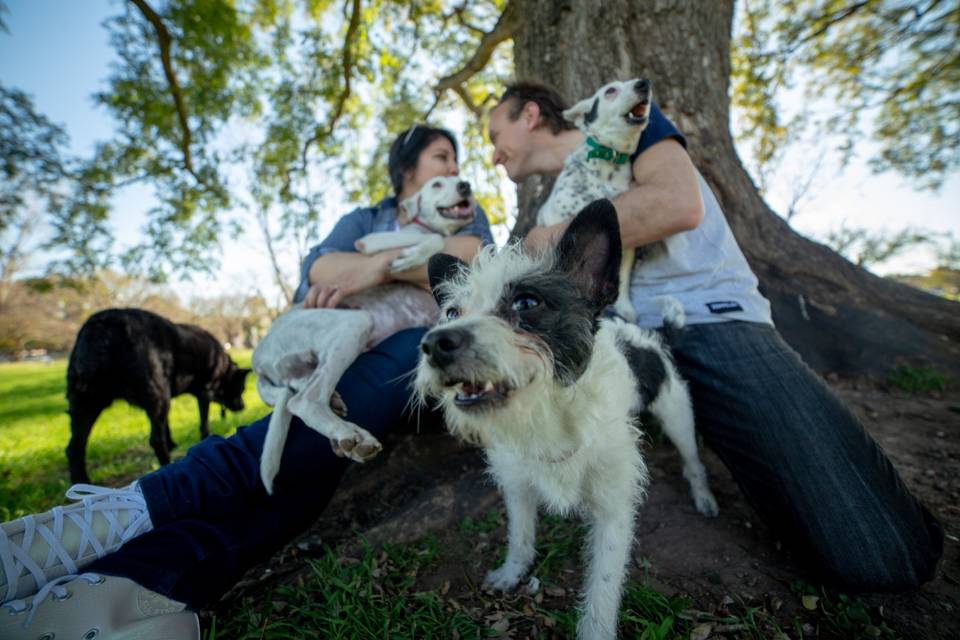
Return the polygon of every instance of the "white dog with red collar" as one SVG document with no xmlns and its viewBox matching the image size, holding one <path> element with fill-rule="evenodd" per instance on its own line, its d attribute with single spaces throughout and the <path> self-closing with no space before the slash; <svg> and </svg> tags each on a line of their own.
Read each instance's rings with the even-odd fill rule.
<svg viewBox="0 0 960 640">
<path fill-rule="evenodd" d="M 456 177 L 446 176 L 431 179 L 413 196 L 399 203 L 399 211 L 408 223 L 396 231 L 370 233 L 355 242 L 356 249 L 363 254 L 368 255 L 391 249 L 406 247 L 391 264 L 391 272 L 400 272 L 425 264 L 431 256 L 442 251 L 445 237 L 452 235 L 474 219 L 475 206 L 470 184 Z"/>
<path fill-rule="evenodd" d="M 272 494 L 292 416 L 298 416 L 307 425 L 330 439 L 335 453 L 363 463 L 378 454 L 382 446 L 368 431 L 344 419 L 348 410 L 336 394 L 335 388 L 343 374 L 358 355 L 394 333 L 406 328 L 433 325 L 437 316 L 437 306 L 430 292 L 413 284 L 394 282 L 363 291 L 345 298 L 337 309 L 306 309 L 298 306 L 279 317 L 254 352 L 251 366 L 257 374 L 257 389 L 263 401 L 274 408 L 261 457 L 261 478 L 268 493 Z M 391 249 L 405 248 L 391 264 L 391 271 L 400 272 L 426 263 L 431 256 L 443 250 L 444 238 L 455 233 L 473 220 L 476 207 L 469 182 L 446 176 L 430 179 L 416 195 L 400 203 L 400 211 L 408 223 L 396 231 L 371 233 L 356 241 L 357 250 L 368 255 Z"/>
</svg>

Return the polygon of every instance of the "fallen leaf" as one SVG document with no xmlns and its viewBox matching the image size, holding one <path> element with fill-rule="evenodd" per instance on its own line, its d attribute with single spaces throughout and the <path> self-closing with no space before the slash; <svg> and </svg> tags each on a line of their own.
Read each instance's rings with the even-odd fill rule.
<svg viewBox="0 0 960 640">
<path fill-rule="evenodd" d="M 710 637 L 710 635 L 713 629 L 713 625 L 708 623 L 703 623 L 693 628 L 689 637 L 690 640 L 705 640 Z"/>
<path fill-rule="evenodd" d="M 817 609 L 817 604 L 819 600 L 819 597 L 814 595 L 804 595 L 801 599 L 802 605 L 807 609 L 813 611 Z"/>
</svg>

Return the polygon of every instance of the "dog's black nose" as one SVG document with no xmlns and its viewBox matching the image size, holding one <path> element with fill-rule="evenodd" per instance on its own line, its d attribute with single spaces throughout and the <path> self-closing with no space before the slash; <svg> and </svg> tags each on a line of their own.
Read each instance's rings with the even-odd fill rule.
<svg viewBox="0 0 960 640">
<path fill-rule="evenodd" d="M 641 95 L 649 91 L 650 87 L 650 82 L 646 79 L 639 79 L 634 86 L 635 92 L 640 95 Z"/>
<path fill-rule="evenodd" d="M 421 342 L 421 349 L 429 358 L 431 364 L 440 367 L 444 367 L 452 363 L 460 352 L 472 343 L 472 334 L 465 329 L 453 328 L 437 328 L 426 334 Z"/>
<path fill-rule="evenodd" d="M 457 191 L 459 195 L 466 197 L 471 194 L 471 187 L 469 182 L 465 181 L 460 181 L 457 185 Z"/>
</svg>

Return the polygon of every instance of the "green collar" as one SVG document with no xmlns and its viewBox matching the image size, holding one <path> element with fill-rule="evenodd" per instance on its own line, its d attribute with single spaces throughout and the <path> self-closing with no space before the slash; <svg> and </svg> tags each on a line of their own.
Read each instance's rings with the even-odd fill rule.
<svg viewBox="0 0 960 640">
<path fill-rule="evenodd" d="M 598 158 L 609 161 L 617 165 L 625 164 L 629 158 L 629 154 L 616 151 L 612 148 L 601 145 L 591 137 L 587 137 L 586 142 L 591 148 L 587 156 L 588 159 Z"/>
</svg>

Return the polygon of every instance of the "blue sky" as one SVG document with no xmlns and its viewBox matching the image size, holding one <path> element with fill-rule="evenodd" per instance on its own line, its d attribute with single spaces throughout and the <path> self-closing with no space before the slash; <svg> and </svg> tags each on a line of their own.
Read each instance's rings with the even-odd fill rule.
<svg viewBox="0 0 960 640">
<path fill-rule="evenodd" d="M 111 119 L 95 106 L 90 94 L 104 89 L 114 55 L 102 24 L 104 19 L 121 11 L 122 4 L 115 0 L 7 0 L 9 12 L 3 15 L 11 33 L 0 33 L 0 81 L 31 94 L 39 110 L 67 128 L 75 154 L 88 154 L 96 141 L 110 137 Z M 896 174 L 873 175 L 862 163 L 856 163 L 839 175 L 828 165 L 813 198 L 808 201 L 792 224 L 801 232 L 819 237 L 842 223 L 876 229 L 896 230 L 911 226 L 935 231 L 960 233 L 960 176 L 952 176 L 940 193 L 918 192 Z M 268 264 L 258 238 L 251 236 L 224 245 L 223 268 L 216 278 L 182 284 L 181 293 L 199 292 L 212 293 L 215 289 L 271 290 Z M 135 240 L 150 198 L 148 191 L 136 188 L 118 197 L 112 222 L 122 244 Z M 929 250 L 917 250 L 876 271 L 881 272 L 922 270 L 933 265 L 933 256 Z M 803 172 L 807 159 L 799 156 L 783 166 L 783 172 Z M 294 259 L 283 264 L 293 286 L 298 276 Z M 770 202 L 777 209 L 785 195 L 772 192 Z M 333 219 L 324 221 L 317 233 L 323 234 L 334 223 Z M 335 211 L 345 212 L 350 205 L 332 206 Z"/>
</svg>

